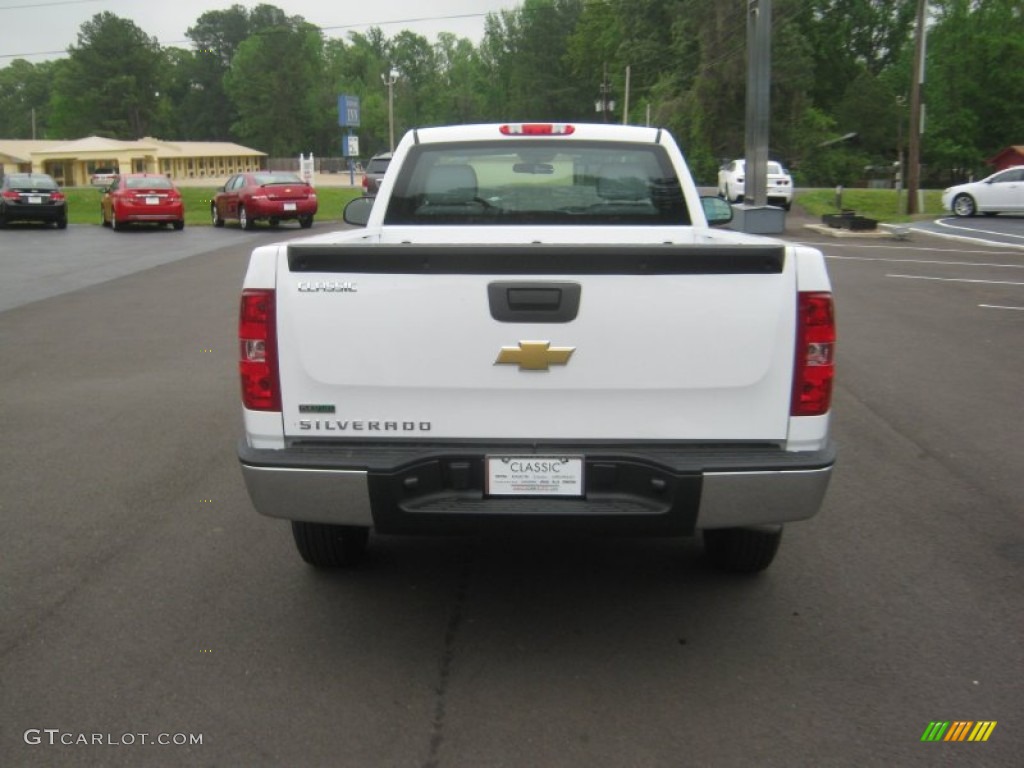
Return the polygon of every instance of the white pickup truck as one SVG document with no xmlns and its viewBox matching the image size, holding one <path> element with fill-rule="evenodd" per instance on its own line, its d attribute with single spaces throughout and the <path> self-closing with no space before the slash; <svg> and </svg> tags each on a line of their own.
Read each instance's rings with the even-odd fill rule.
<svg viewBox="0 0 1024 768">
<path fill-rule="evenodd" d="M 810 518 L 821 506 L 836 456 L 829 430 L 835 332 L 831 287 L 819 251 L 711 227 L 732 217 L 725 201 L 701 197 L 671 134 L 657 128 L 542 123 L 424 128 L 404 135 L 376 198 L 355 200 L 345 210 L 345 220 L 359 228 L 254 249 L 244 282 L 239 323 L 240 367 L 245 434 L 237 449 L 249 495 L 260 514 L 291 520 L 298 552 L 310 565 L 326 567 L 350 564 L 363 555 L 371 528 L 376 534 L 543 533 L 684 536 L 701 534 L 710 562 L 729 571 L 759 572 L 774 560 L 784 523 Z"/>
</svg>

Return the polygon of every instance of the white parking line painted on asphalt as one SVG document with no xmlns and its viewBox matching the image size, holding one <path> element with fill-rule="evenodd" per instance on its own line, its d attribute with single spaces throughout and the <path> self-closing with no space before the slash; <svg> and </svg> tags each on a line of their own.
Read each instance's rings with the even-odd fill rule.
<svg viewBox="0 0 1024 768">
<path fill-rule="evenodd" d="M 986 239 L 973 234 L 958 234 L 917 227 L 912 227 L 912 231 L 919 232 L 939 238 L 977 244 L 981 244 L 1010 249 L 1024 249 L 1024 243 L 1020 244 L 997 241 Z M 939 219 L 932 222 L 935 226 L 960 230 L 966 233 L 978 233 L 1009 238 L 1022 238 L 1022 236 L 1010 233 L 984 231 L 965 227 L 958 227 L 945 223 L 945 220 Z"/>
<path fill-rule="evenodd" d="M 1020 285 L 1024 286 L 1024 282 L 983 280 L 977 279 L 947 278 L 913 275 L 889 274 L 885 277 L 894 278 L 923 280 L 945 282 L 1002 285 Z"/>
<path fill-rule="evenodd" d="M 837 260 L 868 261 L 875 262 L 921 264 L 951 266 L 982 267 L 1016 269 L 1024 269 L 1024 264 L 1007 264 L 976 262 L 967 262 L 932 260 L 898 259 L 874 257 L 840 256 L 827 255 L 826 259 Z"/>
<path fill-rule="evenodd" d="M 1024 307 L 995 305 L 981 304 L 977 305 L 981 308 L 1001 310 L 1020 311 L 1024 311 Z"/>
<path fill-rule="evenodd" d="M 977 233 L 1017 239 L 1024 241 L 1024 234 L 1019 234 L 980 229 L 976 228 L 959 226 L 949 223 L 944 219 L 937 219 L 934 223 L 939 226 L 950 229 L 971 233 Z"/>
<path fill-rule="evenodd" d="M 974 250 L 952 247 L 940 248 L 933 246 L 911 246 L 895 244 L 888 244 L 845 242 L 828 243 L 801 241 L 787 241 L 792 244 L 816 248 L 820 250 L 837 248 L 870 250 L 874 249 L 881 250 L 897 250 L 902 252 L 921 251 L 931 253 L 984 254 L 992 255 L 994 251 L 990 248 L 983 250 Z M 1018 249 L 1018 245 L 994 244 L 1005 249 Z M 833 257 L 828 258 L 856 258 L 854 257 Z"/>
</svg>

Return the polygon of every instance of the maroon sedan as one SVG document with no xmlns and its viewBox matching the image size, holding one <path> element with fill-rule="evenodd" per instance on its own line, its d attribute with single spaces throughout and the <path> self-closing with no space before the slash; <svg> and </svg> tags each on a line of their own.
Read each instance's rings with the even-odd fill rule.
<svg viewBox="0 0 1024 768">
<path fill-rule="evenodd" d="M 267 220 L 272 228 L 284 220 L 297 220 L 302 228 L 310 228 L 318 208 L 315 190 L 293 172 L 253 172 L 234 175 L 215 196 L 211 205 L 211 216 L 214 226 L 221 227 L 227 219 L 237 219 L 242 229 L 253 229 L 257 220 Z"/>
<path fill-rule="evenodd" d="M 172 225 L 177 230 L 183 230 L 185 223 L 184 205 L 180 193 L 166 176 L 155 174 L 121 174 L 105 189 L 101 202 L 101 224 L 120 230 L 130 223 L 146 222 Z"/>
</svg>

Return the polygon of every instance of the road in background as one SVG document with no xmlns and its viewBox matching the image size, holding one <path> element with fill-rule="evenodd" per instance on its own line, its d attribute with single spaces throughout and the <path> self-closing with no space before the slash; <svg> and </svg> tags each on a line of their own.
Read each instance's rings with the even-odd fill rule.
<svg viewBox="0 0 1024 768">
<path fill-rule="evenodd" d="M 0 723 L 0 765 L 23 766 L 291 765 L 452 767 L 509 766 L 1018 766 L 1024 745 L 1024 611 L 1020 407 L 1024 290 L 1019 251 L 961 246 L 915 235 L 909 243 L 814 240 L 827 253 L 835 285 L 840 333 L 834 428 L 841 458 L 821 515 L 788 528 L 776 563 L 757 579 L 731 577 L 709 570 L 692 540 L 373 538 L 369 564 L 356 570 L 321 574 L 302 564 L 286 523 L 257 516 L 248 502 L 234 455 L 240 424 L 235 367 L 237 295 L 250 248 L 264 234 L 205 230 L 205 247 L 176 260 L 1 312 L 0 436 Z M 988 743 L 921 743 L 921 735 L 934 720 L 996 720 Z M 96 228 L 104 243 L 137 242 L 147 252 L 186 233 L 118 235 Z M 202 745 L 141 743 L 146 741 L 202 738 Z"/>
</svg>

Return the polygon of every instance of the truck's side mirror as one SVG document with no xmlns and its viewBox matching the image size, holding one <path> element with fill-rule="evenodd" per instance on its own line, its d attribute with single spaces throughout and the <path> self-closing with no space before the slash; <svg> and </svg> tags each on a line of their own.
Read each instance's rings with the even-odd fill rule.
<svg viewBox="0 0 1024 768">
<path fill-rule="evenodd" d="M 374 199 L 369 197 L 362 197 L 351 200 L 345 207 L 343 213 L 343 218 L 345 222 L 354 226 L 365 227 L 368 222 Z"/>
<path fill-rule="evenodd" d="M 709 226 L 721 226 L 727 224 L 733 220 L 733 211 L 731 206 L 725 201 L 715 196 L 702 196 L 700 199 L 707 222 Z"/>
</svg>

